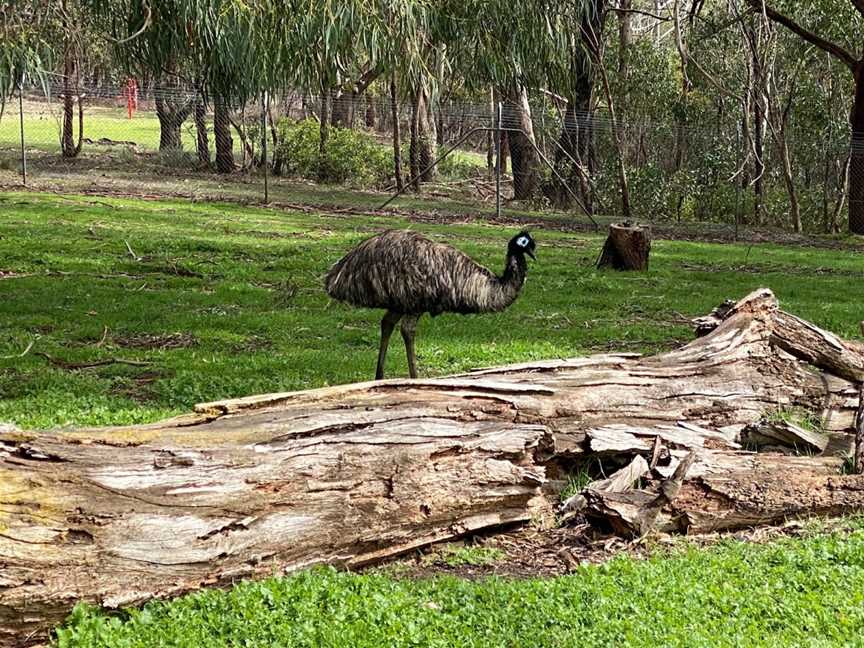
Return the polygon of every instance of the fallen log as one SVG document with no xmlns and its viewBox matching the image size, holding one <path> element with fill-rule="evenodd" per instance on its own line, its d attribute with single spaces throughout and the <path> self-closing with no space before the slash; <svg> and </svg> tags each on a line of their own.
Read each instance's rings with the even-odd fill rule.
<svg viewBox="0 0 864 648">
<path fill-rule="evenodd" d="M 551 488 L 572 464 L 590 459 L 625 465 L 639 455 L 652 462 L 657 478 L 639 492 L 645 501 L 656 501 L 663 484 L 692 450 L 696 456 L 673 501 L 663 503 L 652 525 L 664 530 L 697 531 L 736 528 L 798 515 L 831 515 L 864 508 L 864 477 L 840 474 L 841 454 L 850 452 L 864 366 L 864 349 L 781 311 L 769 290 L 759 290 L 733 305 L 699 338 L 677 350 L 651 357 L 616 354 L 514 365 L 435 380 L 391 380 L 203 404 L 194 413 L 152 425 L 43 432 L 0 430 L 0 646 L 17 646 L 40 642 L 80 599 L 112 608 L 322 563 L 357 567 L 437 541 L 527 520 L 553 510 Z M 742 431 L 772 411 L 801 407 L 820 419 L 830 442 L 822 456 L 799 456 L 747 452 L 738 447 Z"/>
</svg>

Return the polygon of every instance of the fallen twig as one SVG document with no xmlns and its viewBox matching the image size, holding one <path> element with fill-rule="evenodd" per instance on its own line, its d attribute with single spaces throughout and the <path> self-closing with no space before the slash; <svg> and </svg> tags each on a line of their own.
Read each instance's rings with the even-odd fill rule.
<svg viewBox="0 0 864 648">
<path fill-rule="evenodd" d="M 138 361 L 112 357 L 107 359 L 93 362 L 77 363 L 70 363 L 61 359 L 56 358 L 44 352 L 39 352 L 35 354 L 44 357 L 51 364 L 67 370 L 76 370 L 93 368 L 115 364 L 121 364 L 133 366 L 149 366 L 153 363 L 146 361 Z"/>
<path fill-rule="evenodd" d="M 31 340 L 25 349 L 21 353 L 8 356 L 4 356 L 0 357 L 0 359 L 7 360 L 13 359 L 17 359 L 23 357 L 28 354 L 35 344 L 35 340 Z"/>
<path fill-rule="evenodd" d="M 107 338 L 108 332 L 108 328 L 106 324 L 104 327 L 103 334 L 100 340 L 95 345 L 96 349 L 102 346 L 105 342 Z"/>
<path fill-rule="evenodd" d="M 139 257 L 133 250 L 130 245 L 128 241 L 124 240 L 129 256 L 131 256 L 136 262 L 140 262 L 142 259 L 142 257 Z"/>
</svg>

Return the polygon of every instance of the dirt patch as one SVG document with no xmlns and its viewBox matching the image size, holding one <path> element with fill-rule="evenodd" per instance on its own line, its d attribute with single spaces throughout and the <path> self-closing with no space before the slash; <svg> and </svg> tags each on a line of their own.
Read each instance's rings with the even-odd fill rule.
<svg viewBox="0 0 864 648">
<path fill-rule="evenodd" d="M 840 276 L 859 278 L 864 278 L 864 272 L 854 270 L 825 267 L 803 267 L 790 265 L 759 263 L 742 264 L 738 265 L 732 264 L 718 264 L 687 262 L 683 262 L 676 265 L 687 270 L 711 273 L 720 272 L 743 273 L 757 274 L 780 273 L 788 275 L 798 275 L 810 277 L 819 275 Z"/>
<path fill-rule="evenodd" d="M 158 370 L 152 370 L 143 372 L 129 379 L 118 381 L 114 384 L 110 390 L 112 394 L 132 400 L 139 403 L 143 404 L 157 400 L 157 396 L 152 392 L 151 385 L 158 380 L 169 376 L 168 372 Z"/>
<path fill-rule="evenodd" d="M 186 333 L 156 334 L 144 334 L 125 336 L 111 336 L 111 343 L 116 346 L 126 348 L 149 350 L 161 350 L 185 348 L 196 346 L 200 343 L 194 335 Z"/>
</svg>

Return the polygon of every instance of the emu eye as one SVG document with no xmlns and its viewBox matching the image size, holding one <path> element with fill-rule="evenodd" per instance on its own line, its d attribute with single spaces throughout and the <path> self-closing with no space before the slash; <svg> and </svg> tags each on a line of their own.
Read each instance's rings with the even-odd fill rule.
<svg viewBox="0 0 864 648">
<path fill-rule="evenodd" d="M 521 236 L 516 240 L 516 244 L 520 247 L 524 248 L 528 246 L 529 242 L 529 238 L 526 236 Z"/>
</svg>

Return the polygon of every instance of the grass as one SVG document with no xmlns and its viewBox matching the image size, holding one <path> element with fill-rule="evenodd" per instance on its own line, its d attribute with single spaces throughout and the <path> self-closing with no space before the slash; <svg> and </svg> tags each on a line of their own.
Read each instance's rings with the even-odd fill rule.
<svg viewBox="0 0 864 648">
<path fill-rule="evenodd" d="M 112 108 L 101 106 L 85 106 L 84 136 L 94 141 L 105 138 L 115 141 L 133 141 L 141 150 L 156 151 L 159 147 L 160 126 L 155 111 L 137 112 L 130 121 L 125 108 Z M 24 115 L 25 140 L 28 150 L 56 153 L 60 151 L 60 138 L 62 119 L 62 103 L 39 103 L 28 105 Z M 0 124 L 0 148 L 18 148 L 20 144 L 20 124 L 16 105 L 14 111 L 7 110 Z M 185 150 L 195 151 L 196 136 L 193 123 L 189 119 L 180 131 Z M 110 150 L 115 147 L 92 144 L 85 144 L 83 149 L 101 151 Z M 78 136 L 77 106 L 75 116 L 75 142 Z"/>
<path fill-rule="evenodd" d="M 487 566 L 503 560 L 507 556 L 502 550 L 492 547 L 459 545 L 452 543 L 448 543 L 439 546 L 429 553 L 424 555 L 422 560 L 426 564 L 435 564 L 439 563 L 454 568 L 466 566 Z"/>
<path fill-rule="evenodd" d="M 330 302 L 320 284 L 328 267 L 355 243 L 383 228 L 412 226 L 439 240 L 453 244 L 497 270 L 510 232 L 497 226 L 412 224 L 401 218 L 332 215 L 171 200 L 151 201 L 9 192 L 0 195 L 0 277 L 0 334 L 0 419 L 28 428 L 147 422 L 188 410 L 196 402 L 370 379 L 375 362 L 380 314 Z M 537 228 L 533 229 L 540 247 L 520 300 L 504 313 L 478 316 L 445 315 L 420 321 L 418 351 L 421 375 L 433 376 L 504 363 L 617 350 L 655 352 L 692 339 L 688 318 L 703 314 L 722 301 L 765 285 L 774 289 L 786 309 L 847 337 L 857 337 L 860 314 L 856 278 L 863 276 L 858 253 L 767 245 L 745 246 L 657 240 L 652 250 L 652 268 L 648 274 L 621 274 L 593 269 L 601 238 Z M 72 371 L 59 363 L 86 363 L 113 358 L 149 362 L 145 367 L 116 364 Z M 404 351 L 396 340 L 388 360 L 388 375 L 407 375 Z M 30 353 L 16 357 L 33 342 Z"/>
<path fill-rule="evenodd" d="M 0 193 L 0 419 L 29 428 L 150 421 L 189 409 L 196 402 L 261 392 L 307 388 L 370 378 L 374 367 L 380 314 L 329 302 L 320 281 L 330 264 L 359 240 L 382 228 L 411 226 L 457 247 L 497 269 L 509 234 L 499 226 L 414 224 L 399 218 L 336 215 L 173 200 L 143 200 L 23 193 Z M 92 608 L 78 607 L 57 637 L 63 647 L 208 646 L 695 646 L 864 645 L 864 521 L 854 519 L 849 533 L 818 534 L 761 547 L 729 541 L 706 552 L 685 546 L 642 562 L 623 557 L 558 579 L 404 580 L 395 572 L 377 571 L 359 575 L 320 570 L 159 602 L 111 618 Z M 658 351 L 692 338 L 688 319 L 764 284 L 774 289 L 786 309 L 849 338 L 858 336 L 860 257 L 851 251 L 757 245 L 753 247 L 656 240 L 650 273 L 625 275 L 593 269 L 602 238 L 537 228 L 538 255 L 521 298 L 503 314 L 464 317 L 451 315 L 421 321 L 417 347 L 422 375 L 440 375 L 479 366 L 613 350 Z M 470 547 L 440 555 L 447 565 L 479 565 L 502 559 Z M 397 341 L 389 359 L 389 375 L 406 375 L 405 356 Z M 91 368 L 69 366 L 111 359 L 143 361 L 147 366 L 112 364 Z M 588 477 L 574 476 L 574 489 Z"/>
<path fill-rule="evenodd" d="M 487 578 L 475 581 L 446 577 L 418 580 L 399 579 L 382 571 L 359 575 L 321 569 L 289 577 L 240 584 L 229 591 L 203 591 L 169 603 L 154 602 L 118 617 L 108 617 L 91 608 L 78 607 L 59 634 L 59 648 L 131 648 L 157 646 L 335 647 L 426 646 L 454 647 L 615 646 L 864 646 L 864 524 L 860 518 L 850 520 L 850 532 L 810 534 L 802 539 L 786 539 L 764 546 L 729 540 L 705 551 L 684 545 L 642 561 L 622 556 L 602 565 L 584 566 L 566 577 L 526 580 Z"/>
<path fill-rule="evenodd" d="M 772 423 L 790 423 L 810 432 L 823 432 L 823 422 L 814 413 L 798 407 L 787 407 L 778 409 L 768 413 L 766 417 L 767 422 Z"/>
</svg>

